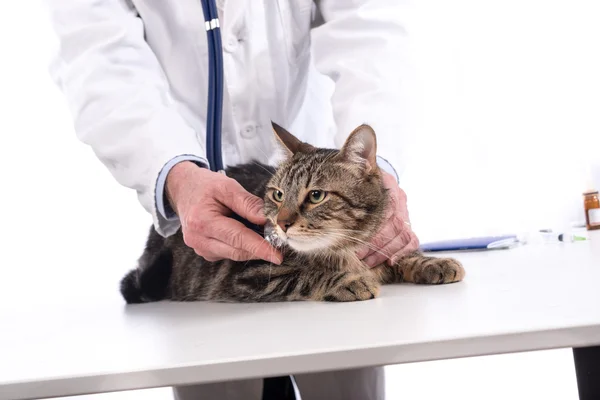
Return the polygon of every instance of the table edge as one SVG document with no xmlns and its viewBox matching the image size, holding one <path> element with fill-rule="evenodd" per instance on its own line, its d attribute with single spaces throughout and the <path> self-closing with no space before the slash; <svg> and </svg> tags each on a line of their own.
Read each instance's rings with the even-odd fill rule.
<svg viewBox="0 0 600 400">
<path fill-rule="evenodd" d="M 349 350 L 339 350 L 323 353 L 315 353 L 228 362 L 206 365 L 196 365 L 94 374 L 89 376 L 61 377 L 38 381 L 27 381 L 0 383 L 0 400 L 20 400 L 68 396 L 161 387 L 207 383 L 223 381 L 302 373 L 429 361 L 552 349 L 600 345 L 600 325 L 585 326 L 467 338 L 453 339 L 417 344 L 394 344 Z"/>
</svg>

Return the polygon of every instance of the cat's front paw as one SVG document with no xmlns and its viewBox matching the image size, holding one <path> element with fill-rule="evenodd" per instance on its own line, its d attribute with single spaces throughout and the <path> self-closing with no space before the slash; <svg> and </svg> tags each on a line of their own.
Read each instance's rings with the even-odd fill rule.
<svg viewBox="0 0 600 400">
<path fill-rule="evenodd" d="M 379 283 L 370 277 L 365 277 L 361 275 L 354 275 L 342 280 L 340 283 L 330 290 L 328 294 L 324 298 L 324 300 L 329 301 L 341 302 L 358 301 L 373 299 L 379 295 Z"/>
<path fill-rule="evenodd" d="M 420 271 L 416 271 L 414 278 L 415 283 L 424 284 L 443 284 L 457 282 L 461 281 L 465 275 L 465 271 L 460 262 L 451 258 L 437 258 L 425 263 L 425 264 Z"/>
</svg>

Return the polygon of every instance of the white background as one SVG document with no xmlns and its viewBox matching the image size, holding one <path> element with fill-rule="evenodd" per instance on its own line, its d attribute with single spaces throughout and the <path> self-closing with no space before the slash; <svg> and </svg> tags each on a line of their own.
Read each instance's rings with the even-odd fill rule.
<svg viewBox="0 0 600 400">
<path fill-rule="evenodd" d="M 524 231 L 548 227 L 560 229 L 583 217 L 581 193 L 588 185 L 585 174 L 593 164 L 595 188 L 600 188 L 600 4 L 597 0 L 456 0 L 425 0 L 418 3 L 410 22 L 420 86 L 418 142 L 403 180 L 414 226 L 422 240 L 478 234 Z M 48 264 L 10 272 L 16 282 L 3 282 L 3 298 L 26 303 L 23 291 L 43 290 L 54 277 L 56 267 L 66 272 L 73 293 L 102 300 L 139 255 L 150 220 L 138 204 L 134 193 L 118 186 L 97 160 L 90 149 L 77 142 L 65 103 L 46 73 L 54 42 L 44 11 L 35 1 L 3 2 L 0 6 L 0 155 L 3 265 L 0 269 L 10 268 L 10 258 L 44 254 Z M 388 367 L 388 398 L 393 399 L 527 399 L 531 398 L 576 399 L 576 390 L 570 350 L 543 352 Z M 157 389 L 147 393 L 111 394 L 98 397 L 108 399 L 169 399 L 169 389 Z M 81 264 L 52 265 L 66 253 Z M 106 269 L 86 268 L 86 259 L 91 258 Z M 48 302 L 62 303 L 76 300 L 49 296 Z M 93 255 L 81 242 L 98 244 Z M 129 259 L 128 265 L 114 262 Z"/>
<path fill-rule="evenodd" d="M 546 227 L 561 229 L 574 220 L 582 219 L 581 193 L 586 187 L 586 168 L 594 163 L 596 188 L 600 186 L 600 27 L 600 3 L 593 0 L 560 1 L 524 0 L 492 1 L 464 0 L 447 2 L 430 0 L 421 2 L 414 31 L 416 57 L 422 88 L 421 148 L 416 149 L 406 177 L 412 216 L 422 238 L 534 230 Z"/>
</svg>

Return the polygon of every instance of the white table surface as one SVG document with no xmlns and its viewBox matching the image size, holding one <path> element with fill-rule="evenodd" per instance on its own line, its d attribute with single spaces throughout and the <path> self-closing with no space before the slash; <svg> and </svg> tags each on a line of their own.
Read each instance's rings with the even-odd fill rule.
<svg viewBox="0 0 600 400">
<path fill-rule="evenodd" d="M 380 298 L 371 301 L 341 304 L 318 303 L 245 304 L 233 305 L 202 303 L 161 303 L 125 306 L 113 290 L 109 300 L 85 295 L 85 287 L 71 291 L 58 285 L 56 290 L 73 296 L 60 303 L 52 301 L 51 270 L 38 279 L 49 280 L 42 299 L 37 293 L 14 289 L 13 285 L 41 288 L 39 280 L 29 282 L 24 274 L 19 282 L 2 281 L 13 295 L 0 297 L 0 399 L 14 400 L 226 380 L 284 374 L 523 351 L 600 344 L 600 236 L 598 232 L 589 242 L 548 245 L 529 245 L 509 250 L 455 254 L 465 264 L 467 275 L 465 282 L 443 286 L 398 285 L 385 287 Z"/>
</svg>

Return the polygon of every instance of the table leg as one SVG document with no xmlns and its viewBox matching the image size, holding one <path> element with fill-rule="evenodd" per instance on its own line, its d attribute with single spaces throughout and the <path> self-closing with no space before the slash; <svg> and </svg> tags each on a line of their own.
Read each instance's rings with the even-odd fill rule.
<svg viewBox="0 0 600 400">
<path fill-rule="evenodd" d="M 577 381 L 579 396 L 579 400 L 595 400 L 600 399 L 600 346 L 591 347 L 573 348 L 573 353 L 576 372 Z"/>
</svg>

